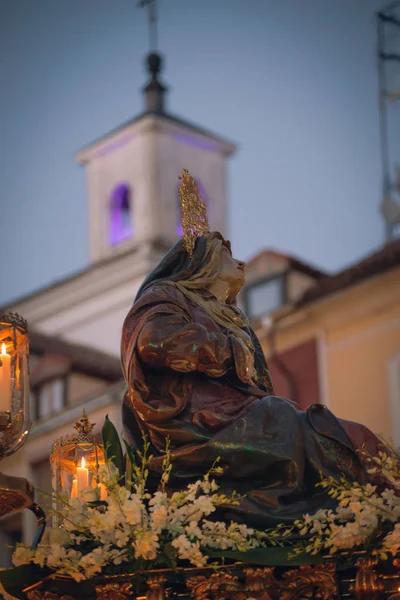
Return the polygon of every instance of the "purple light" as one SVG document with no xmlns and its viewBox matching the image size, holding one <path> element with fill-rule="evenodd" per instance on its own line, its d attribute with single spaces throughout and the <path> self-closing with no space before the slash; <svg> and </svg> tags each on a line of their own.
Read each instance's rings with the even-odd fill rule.
<svg viewBox="0 0 400 600">
<path fill-rule="evenodd" d="M 130 187 L 124 183 L 122 184 L 118 184 L 113 190 L 111 196 L 110 242 L 112 246 L 116 246 L 130 238 L 133 234 L 131 207 L 131 194 Z"/>
<path fill-rule="evenodd" d="M 213 151 L 218 151 L 217 145 L 211 141 L 192 136 L 187 134 L 180 133 L 176 133 L 171 136 L 181 143 L 199 148 L 204 150 Z"/>
<path fill-rule="evenodd" d="M 182 221 L 181 209 L 179 193 L 179 183 L 178 186 L 177 198 L 178 208 L 178 214 L 177 235 L 179 236 L 183 236 Z M 197 181 L 198 189 L 207 209 L 208 212 L 209 209 L 209 200 L 204 187 L 200 181 L 196 180 Z"/>
<path fill-rule="evenodd" d="M 95 156 L 105 156 L 125 146 L 131 142 L 136 136 L 136 134 L 127 134 L 118 140 L 110 143 L 106 146 L 102 148 L 95 152 Z"/>
</svg>

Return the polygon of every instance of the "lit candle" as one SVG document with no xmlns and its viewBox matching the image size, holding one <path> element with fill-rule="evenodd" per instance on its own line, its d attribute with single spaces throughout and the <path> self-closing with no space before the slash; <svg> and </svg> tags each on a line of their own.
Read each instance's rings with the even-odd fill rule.
<svg viewBox="0 0 400 600">
<path fill-rule="evenodd" d="M 70 495 L 71 499 L 73 499 L 78 497 L 78 480 L 75 478 L 74 477 L 72 484 L 71 497 Z"/>
<path fill-rule="evenodd" d="M 1 365 L 0 368 L 0 412 L 11 411 L 11 357 L 6 351 L 6 347 L 4 343 L 2 343 L 0 358 Z"/>
<path fill-rule="evenodd" d="M 85 461 L 83 456 L 82 458 L 81 465 L 82 466 L 77 468 L 77 473 L 76 475 L 78 487 L 79 494 L 80 493 L 85 489 L 89 487 L 89 472 L 87 468 L 85 468 Z"/>
</svg>

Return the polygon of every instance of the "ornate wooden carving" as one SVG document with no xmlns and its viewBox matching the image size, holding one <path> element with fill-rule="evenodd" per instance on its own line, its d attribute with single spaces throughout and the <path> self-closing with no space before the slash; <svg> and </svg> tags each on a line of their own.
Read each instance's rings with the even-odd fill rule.
<svg viewBox="0 0 400 600">
<path fill-rule="evenodd" d="M 132 590 L 133 584 L 128 582 L 122 583 L 109 583 L 97 586 L 96 587 L 96 600 L 128 600 L 133 597 L 132 594 Z"/>
<path fill-rule="evenodd" d="M 246 577 L 245 584 L 245 590 L 256 598 L 260 598 L 263 600 L 269 600 L 278 596 L 280 587 L 278 582 L 274 576 L 274 568 L 248 568 L 243 571 Z"/>
<path fill-rule="evenodd" d="M 297 600 L 301 598 L 317 598 L 321 600 L 334 600 L 339 598 L 339 590 L 336 578 L 336 566 L 332 563 L 326 563 L 322 565 L 310 566 L 304 566 L 288 571 L 279 580 L 275 577 L 273 568 L 244 569 L 245 582 L 240 581 L 239 578 L 226 573 L 214 573 L 210 577 L 200 576 L 188 579 L 187 586 L 190 591 L 193 600 Z"/>
<path fill-rule="evenodd" d="M 147 587 L 146 600 L 167 600 L 167 595 L 164 586 L 167 580 L 166 576 L 160 575 L 151 575 L 147 580 Z"/>
<path fill-rule="evenodd" d="M 367 557 L 365 558 L 361 558 L 356 562 L 357 570 L 355 585 L 351 587 L 350 591 L 354 593 L 356 600 L 380 600 L 383 596 L 384 586 L 375 569 L 376 567 L 376 560 Z"/>
<path fill-rule="evenodd" d="M 186 583 L 193 600 L 246 600 L 248 596 L 244 589 L 244 585 L 240 582 L 238 578 L 226 573 L 214 573 L 209 576 L 199 576 L 188 579 Z"/>
<path fill-rule="evenodd" d="M 32 591 L 27 592 L 27 596 L 29 600 L 74 600 L 73 596 L 67 595 L 63 595 L 61 596 L 55 593 L 45 591 L 35 590 L 30 590 Z"/>
<path fill-rule="evenodd" d="M 320 600 L 333 600 L 339 597 L 339 589 L 336 577 L 336 564 L 327 562 L 323 564 L 311 566 L 300 566 L 299 568 L 288 571 L 284 573 L 280 582 L 280 591 L 279 600 L 297 600 L 302 597 L 309 598 L 317 598 Z"/>
</svg>

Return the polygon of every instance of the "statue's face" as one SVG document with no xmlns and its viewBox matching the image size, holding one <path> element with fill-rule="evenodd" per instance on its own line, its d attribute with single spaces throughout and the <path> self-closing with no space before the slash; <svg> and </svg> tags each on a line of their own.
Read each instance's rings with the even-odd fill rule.
<svg viewBox="0 0 400 600">
<path fill-rule="evenodd" d="M 245 282 L 245 268 L 246 264 L 244 262 L 234 259 L 227 247 L 223 246 L 221 251 L 220 260 L 220 269 L 218 279 L 226 284 L 230 291 L 229 297 L 233 298 L 238 294 Z"/>
</svg>

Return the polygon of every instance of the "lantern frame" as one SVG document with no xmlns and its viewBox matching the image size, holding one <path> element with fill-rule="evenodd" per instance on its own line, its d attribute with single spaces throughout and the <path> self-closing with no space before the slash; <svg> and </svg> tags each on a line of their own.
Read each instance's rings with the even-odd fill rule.
<svg viewBox="0 0 400 600">
<path fill-rule="evenodd" d="M 0 459 L 10 455 L 17 451 L 26 441 L 31 427 L 30 414 L 29 369 L 29 345 L 27 321 L 16 313 L 10 313 L 0 312 L 0 369 L 4 369 L 0 378 Z"/>
<path fill-rule="evenodd" d="M 102 491 L 97 479 L 99 467 L 106 462 L 100 434 L 93 433 L 94 424 L 90 423 L 86 412 L 83 408 L 82 416 L 74 425 L 75 433 L 61 437 L 53 443 L 50 456 L 50 462 L 52 471 L 53 489 L 53 504 L 57 515 L 66 501 L 78 497 L 82 497 L 82 493 L 93 490 L 92 501 L 99 499 Z M 78 470 L 87 471 L 87 485 L 82 486 L 78 474 Z M 73 479 L 77 481 L 76 486 Z M 84 472 L 80 474 L 86 476 Z"/>
</svg>

